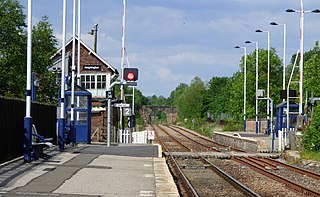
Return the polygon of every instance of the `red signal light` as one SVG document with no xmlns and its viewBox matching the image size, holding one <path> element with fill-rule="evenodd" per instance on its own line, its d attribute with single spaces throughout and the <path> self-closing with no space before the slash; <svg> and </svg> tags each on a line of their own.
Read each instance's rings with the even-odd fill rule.
<svg viewBox="0 0 320 197">
<path fill-rule="evenodd" d="M 136 81 L 138 78 L 138 69 L 136 68 L 124 68 L 124 80 L 129 81 Z"/>
</svg>

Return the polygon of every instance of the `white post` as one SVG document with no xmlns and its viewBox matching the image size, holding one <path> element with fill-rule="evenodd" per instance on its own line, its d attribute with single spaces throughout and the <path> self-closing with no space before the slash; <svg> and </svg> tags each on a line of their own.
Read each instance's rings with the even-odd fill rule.
<svg viewBox="0 0 320 197">
<path fill-rule="evenodd" d="M 282 130 L 278 130 L 278 151 L 281 152 L 282 150 L 282 138 L 283 140 L 282 136 L 283 134 Z"/>
<path fill-rule="evenodd" d="M 75 45 L 75 41 L 76 23 L 76 0 L 73 0 L 73 28 L 72 34 L 73 38 L 72 53 L 72 65 L 71 84 L 71 102 L 70 127 L 71 136 L 72 136 L 71 142 L 74 143 L 75 143 L 75 139 L 74 119 L 74 100 L 75 82 L 75 50 L 76 52 Z"/>
<path fill-rule="evenodd" d="M 28 0 L 28 24 L 27 51 L 27 69 L 26 88 L 27 92 L 26 99 L 26 118 L 30 118 L 31 116 L 31 76 L 32 64 L 31 66 L 32 60 L 32 1 L 30 0 Z"/>
<path fill-rule="evenodd" d="M 286 77 L 285 76 L 286 70 L 285 72 L 286 64 L 286 24 L 283 24 L 284 30 L 283 29 L 284 38 L 283 53 L 283 90 L 285 90 L 285 82 L 286 84 L 285 79 Z"/>
<path fill-rule="evenodd" d="M 77 85 L 81 86 L 80 85 L 80 62 L 81 58 L 80 47 L 81 31 L 81 4 L 81 0 L 78 0 L 78 48 L 77 69 Z"/>
<path fill-rule="evenodd" d="M 77 85 L 80 86 L 80 65 L 81 57 L 80 48 L 81 50 L 80 46 L 81 32 L 80 26 L 81 28 L 81 0 L 78 0 L 78 43 L 77 66 Z M 80 103 L 80 99 L 78 95 L 77 100 L 77 105 L 75 106 L 79 107 Z M 80 114 L 78 111 L 77 114 L 76 120 L 78 121 L 80 118 Z"/>
<path fill-rule="evenodd" d="M 66 50 L 65 46 L 66 42 L 66 11 L 67 5 L 66 0 L 63 0 L 63 22 L 62 49 L 62 59 L 61 74 L 60 101 L 60 116 L 58 120 L 58 138 L 59 150 L 62 151 L 64 150 L 64 141 L 65 119 L 65 100 L 64 102 L 65 96 L 65 56 Z"/>
<path fill-rule="evenodd" d="M 24 132 L 23 130 L 24 142 L 23 146 L 24 152 L 24 162 L 28 162 L 27 163 L 31 162 L 32 158 L 31 149 L 32 151 L 32 127 L 31 106 L 31 76 L 32 64 L 31 66 L 32 60 L 31 62 L 32 54 L 32 1 L 28 0 L 28 24 L 27 45 L 27 65 L 26 86 L 26 115 L 24 119 Z"/>
<path fill-rule="evenodd" d="M 123 82 L 124 74 L 124 62 L 125 44 L 125 26 L 126 8 L 126 2 L 127 1 L 123 0 L 123 11 L 122 28 L 122 40 L 121 57 L 121 82 Z M 124 130 L 124 121 L 123 112 L 123 108 L 120 108 L 120 125 L 121 129 L 119 136 L 120 134 L 120 144 L 121 142 L 121 134 Z M 120 88 L 121 93 L 120 98 L 123 102 L 124 100 L 124 87 L 122 84 Z"/>
<path fill-rule="evenodd" d="M 244 116 L 243 114 L 244 118 L 244 131 L 246 131 L 246 66 L 247 56 L 246 47 L 243 47 L 244 51 Z"/>
<path fill-rule="evenodd" d="M 258 76 L 259 72 L 258 69 L 259 71 L 258 64 L 258 42 L 255 42 L 256 46 L 256 133 L 259 133 L 260 132 L 258 116 Z"/>
<path fill-rule="evenodd" d="M 300 72 L 299 73 L 299 116 L 300 116 L 304 115 L 302 114 L 302 107 L 303 85 L 303 68 L 304 44 L 304 15 L 303 4 L 303 0 L 300 0 L 300 64 L 299 68 Z M 302 117 L 301 118 L 301 125 L 302 123 Z"/>
<path fill-rule="evenodd" d="M 270 98 L 270 33 L 269 31 L 265 31 L 267 32 L 268 46 L 267 45 L 268 49 L 267 49 L 268 51 L 268 62 L 267 79 L 267 97 Z M 270 127 L 270 115 L 269 117 L 270 111 L 270 102 L 271 101 L 267 100 L 267 128 L 269 131 Z"/>
</svg>

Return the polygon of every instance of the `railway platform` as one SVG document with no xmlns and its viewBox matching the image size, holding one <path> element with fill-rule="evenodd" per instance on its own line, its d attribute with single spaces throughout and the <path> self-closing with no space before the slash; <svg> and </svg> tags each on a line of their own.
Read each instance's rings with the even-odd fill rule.
<svg viewBox="0 0 320 197">
<path fill-rule="evenodd" d="M 67 148 L 64 152 L 60 152 L 57 147 L 51 148 L 51 150 L 46 152 L 50 158 L 45 160 L 41 159 L 27 164 L 23 163 L 23 159 L 21 158 L 0 165 L 0 196 L 64 196 L 68 197 L 77 196 L 115 196 L 119 197 L 138 196 L 170 196 L 174 197 L 179 195 L 177 188 L 166 164 L 165 159 L 161 157 L 161 147 L 157 145 L 149 145 L 119 144 L 108 147 L 104 144 L 95 144 L 93 145 L 79 145 Z"/>
</svg>

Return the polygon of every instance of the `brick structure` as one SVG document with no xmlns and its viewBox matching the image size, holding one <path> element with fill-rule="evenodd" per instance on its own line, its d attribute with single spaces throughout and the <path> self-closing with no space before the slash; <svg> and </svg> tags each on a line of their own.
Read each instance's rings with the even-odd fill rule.
<svg viewBox="0 0 320 197">
<path fill-rule="evenodd" d="M 92 94 L 92 114 L 91 125 L 92 141 L 106 141 L 107 137 L 106 126 L 106 108 L 101 107 L 102 102 L 106 99 L 106 88 L 109 77 L 111 81 L 116 79 L 119 75 L 118 71 L 82 41 L 78 42 L 78 38 L 76 38 L 75 49 L 75 59 L 76 73 L 77 75 L 78 64 L 78 43 L 80 43 L 80 73 L 77 79 L 80 79 L 80 85 Z M 62 55 L 62 48 L 60 48 L 56 54 L 52 58 L 54 62 L 53 66 L 48 69 L 57 73 L 57 82 L 60 83 L 61 79 Z M 72 51 L 73 41 L 71 38 L 66 44 L 65 74 L 71 77 L 72 59 Z M 116 121 L 112 121 L 112 125 L 115 125 Z"/>
<path fill-rule="evenodd" d="M 170 106 L 142 106 L 141 112 L 142 110 L 142 116 L 147 124 L 152 124 L 155 120 L 157 111 L 161 111 L 165 113 L 167 118 L 167 122 L 170 123 L 172 123 L 176 121 L 178 117 L 178 113 L 176 107 Z"/>
</svg>

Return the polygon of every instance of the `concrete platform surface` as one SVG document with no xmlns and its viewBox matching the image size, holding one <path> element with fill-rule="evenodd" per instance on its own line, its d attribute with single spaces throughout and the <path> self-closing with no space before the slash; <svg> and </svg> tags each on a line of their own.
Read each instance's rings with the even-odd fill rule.
<svg viewBox="0 0 320 197">
<path fill-rule="evenodd" d="M 131 145 L 107 147 L 104 145 L 79 145 L 76 147 L 69 148 L 62 152 L 54 150 L 49 153 L 52 157 L 47 160 L 40 160 L 27 164 L 19 160 L 0 165 L 0 196 L 109 196 L 125 197 L 138 196 L 179 196 L 176 186 L 165 162 L 165 158 L 158 158 L 158 146 L 152 145 Z"/>
</svg>

